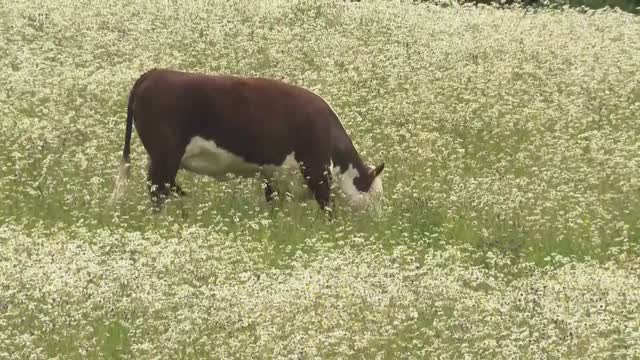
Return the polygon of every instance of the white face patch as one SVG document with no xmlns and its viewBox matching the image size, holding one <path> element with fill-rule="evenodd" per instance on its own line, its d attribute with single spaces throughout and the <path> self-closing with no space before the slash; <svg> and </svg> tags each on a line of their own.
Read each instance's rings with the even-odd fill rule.
<svg viewBox="0 0 640 360">
<path fill-rule="evenodd" d="M 379 174 L 373 181 L 367 196 L 369 197 L 368 203 L 369 205 L 374 204 L 376 211 L 382 210 L 378 205 L 380 204 L 383 197 L 383 189 L 382 174 Z M 370 167 L 373 169 L 376 167 Z"/>
<path fill-rule="evenodd" d="M 341 168 L 339 167 L 334 167 L 332 162 L 331 164 L 332 176 L 336 179 L 339 186 L 345 196 L 349 206 L 356 210 L 364 210 L 378 201 L 383 196 L 383 191 L 381 175 L 377 176 L 372 183 L 370 190 L 367 192 L 361 192 L 355 187 L 354 180 L 360 175 L 351 163 L 348 168 L 344 173 L 340 174 Z M 369 167 L 372 169 L 375 167 Z"/>
</svg>

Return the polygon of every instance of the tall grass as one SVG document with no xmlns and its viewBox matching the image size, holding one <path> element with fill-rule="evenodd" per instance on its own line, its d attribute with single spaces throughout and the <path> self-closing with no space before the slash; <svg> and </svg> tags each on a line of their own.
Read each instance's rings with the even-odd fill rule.
<svg viewBox="0 0 640 360">
<path fill-rule="evenodd" d="M 640 74 L 636 69 L 640 50 L 640 19 L 620 12 L 528 11 L 454 6 L 447 8 L 398 2 L 250 1 L 146 2 L 59 2 L 6 2 L 0 6 L 0 338 L 0 358 L 300 357 L 423 357 L 625 358 L 640 352 L 639 286 L 640 224 Z M 134 134 L 133 175 L 123 201 L 109 205 L 123 140 L 127 93 L 138 75 L 153 67 L 280 78 L 315 90 L 333 106 L 366 161 L 385 162 L 385 202 L 381 214 L 354 214 L 339 206 L 335 222 L 326 221 L 313 202 L 265 204 L 258 181 L 239 179 L 226 183 L 185 173 L 177 179 L 190 196 L 169 203 L 164 216 L 151 215 L 146 187 L 146 153 Z"/>
</svg>

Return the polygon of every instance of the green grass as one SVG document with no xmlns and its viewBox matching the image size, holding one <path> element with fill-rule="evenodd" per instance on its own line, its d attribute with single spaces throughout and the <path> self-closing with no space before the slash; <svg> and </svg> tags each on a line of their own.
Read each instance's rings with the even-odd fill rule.
<svg viewBox="0 0 640 360">
<path fill-rule="evenodd" d="M 20 2 L 0 6 L 0 271 L 0 358 L 307 357 L 513 358 L 625 358 L 639 354 L 640 246 L 640 76 L 636 66 L 640 50 L 640 18 L 624 13 L 539 10 L 535 14 L 518 10 L 381 2 L 260 1 L 179 3 L 117 2 L 60 2 Z M 169 203 L 163 216 L 152 215 L 145 184 L 146 153 L 134 134 L 131 182 L 122 201 L 109 204 L 122 149 L 127 95 L 137 76 L 153 67 L 280 78 L 315 90 L 334 107 L 361 154 L 370 163 L 384 162 L 385 199 L 381 214 L 353 214 L 339 205 L 335 222 L 326 220 L 314 202 L 266 204 L 258 180 L 240 180 L 224 183 L 182 172 L 177 179 L 190 196 Z"/>
</svg>

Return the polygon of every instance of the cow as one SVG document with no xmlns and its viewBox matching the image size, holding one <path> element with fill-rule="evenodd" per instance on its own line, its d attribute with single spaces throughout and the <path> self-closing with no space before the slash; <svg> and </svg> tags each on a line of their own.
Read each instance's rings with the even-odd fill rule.
<svg viewBox="0 0 640 360">
<path fill-rule="evenodd" d="M 264 195 L 268 203 L 278 194 L 288 191 L 297 196 L 315 198 L 321 209 L 331 210 L 331 185 L 333 180 L 342 191 L 352 209 L 366 209 L 379 202 L 383 195 L 382 176 L 384 161 L 377 166 L 368 165 L 363 162 L 335 112 L 325 100 L 310 90 L 275 79 L 229 75 L 212 75 L 165 69 L 153 69 L 141 75 L 132 86 L 128 99 L 125 136 L 121 162 L 113 198 L 119 197 L 130 175 L 130 148 L 133 125 L 149 157 L 147 182 L 153 208 L 159 210 L 167 197 L 173 194 L 180 196 L 187 194 L 176 182 L 176 175 L 180 169 L 222 180 L 229 179 L 229 174 L 242 177 L 258 177 L 263 181 Z M 300 175 L 297 180 L 292 182 L 290 175 Z"/>
</svg>

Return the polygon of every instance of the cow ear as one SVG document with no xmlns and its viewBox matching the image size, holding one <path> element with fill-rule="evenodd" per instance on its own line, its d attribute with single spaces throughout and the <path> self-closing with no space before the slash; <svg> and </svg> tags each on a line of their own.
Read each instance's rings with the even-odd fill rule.
<svg viewBox="0 0 640 360">
<path fill-rule="evenodd" d="M 371 170 L 371 174 L 374 178 L 378 176 L 384 170 L 384 166 L 385 166 L 384 162 L 375 168 Z"/>
</svg>

